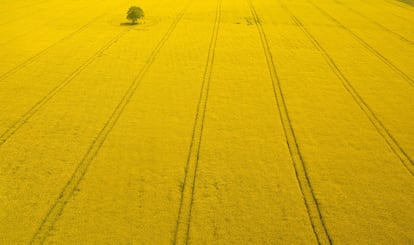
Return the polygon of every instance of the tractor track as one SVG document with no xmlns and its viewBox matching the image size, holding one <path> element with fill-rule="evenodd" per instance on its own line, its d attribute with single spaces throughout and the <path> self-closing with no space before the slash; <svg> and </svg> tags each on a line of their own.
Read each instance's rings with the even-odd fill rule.
<svg viewBox="0 0 414 245">
<path fill-rule="evenodd" d="M 42 3 L 50 1 L 51 0 L 42 0 L 40 1 L 35 2 L 37 3 L 26 4 L 19 6 L 17 6 L 10 11 L 13 11 L 19 10 L 21 9 L 34 6 L 42 4 Z M 11 12 L 9 11 L 0 11 L 0 14 L 6 13 L 7 12 Z"/>
<path fill-rule="evenodd" d="M 62 42 L 69 39 L 77 34 L 81 32 L 91 25 L 99 19 L 107 14 L 106 10 L 103 13 L 91 19 L 84 25 L 83 25 L 79 28 L 55 42 L 50 45 L 33 56 L 27 59 L 18 65 L 0 75 L 0 83 L 11 75 L 22 69 L 33 62 L 38 58 L 42 56 L 45 53 L 58 45 Z M 121 8 L 119 7 L 123 5 L 115 5 L 117 6 L 113 8 Z"/>
<path fill-rule="evenodd" d="M 365 15 L 351 7 L 340 1 L 336 0 L 335 1 L 336 3 L 346 8 L 350 11 L 358 15 L 379 27 L 383 30 L 394 35 L 400 39 L 401 40 L 409 44 L 410 45 L 414 45 L 414 42 L 408 39 L 402 35 L 392 30 L 378 22 Z"/>
<path fill-rule="evenodd" d="M 39 111 L 57 94 L 63 89 L 84 70 L 97 59 L 100 55 L 104 53 L 110 48 L 128 32 L 132 29 L 128 28 L 118 34 L 112 39 L 103 46 L 83 63 L 79 66 L 72 72 L 61 82 L 57 85 L 38 101 L 16 121 L 6 130 L 0 135 L 0 148 L 11 137 L 35 115 Z"/>
<path fill-rule="evenodd" d="M 406 3 L 402 3 L 401 1 L 397 0 L 386 0 L 386 2 L 387 2 L 391 5 L 393 5 L 409 11 L 411 12 L 414 11 L 414 10 L 413 6 Z"/>
<path fill-rule="evenodd" d="M 390 14 L 396 17 L 401 19 L 402 20 L 406 22 L 408 22 L 412 24 L 414 23 L 414 21 L 406 18 L 406 17 L 400 15 L 396 13 L 394 12 L 396 11 L 389 11 L 389 15 Z M 372 6 L 372 4 L 367 3 L 365 4 L 369 4 L 371 8 Z M 380 7 L 379 9 L 376 5 L 375 7 L 380 10 L 382 9 Z M 399 0 L 394 0 L 397 1 Z"/>
<path fill-rule="evenodd" d="M 14 73 L 25 67 L 34 61 L 48 51 L 55 47 L 62 42 L 69 39 L 84 30 L 103 16 L 106 15 L 106 12 L 95 17 L 88 22 L 84 25 L 83 25 L 79 28 L 57 41 L 52 44 L 26 60 L 13 68 L 9 70 L 1 75 L 0 76 L 0 82 L 2 81 Z"/>
<path fill-rule="evenodd" d="M 35 3 L 37 4 L 32 4 L 25 6 L 20 7 L 17 9 L 21 9 L 25 8 L 31 11 L 20 11 L 24 13 L 23 14 L 22 16 L 18 16 L 12 19 L 8 19 L 7 21 L 3 22 L 0 23 L 0 27 L 1 27 L 19 20 L 22 20 L 26 17 L 24 16 L 36 14 L 40 12 L 47 12 L 47 10 L 50 6 L 46 5 L 50 3 L 48 3 L 44 6 L 45 2 L 53 2 L 48 0 L 47 0 L 45 1 Z M 32 12 L 33 9 L 29 7 L 33 6 L 34 5 L 38 5 L 35 7 L 40 8 L 33 11 Z M 50 4 L 55 4 L 59 5 L 59 2 L 55 2 Z M 3 13 L 5 12 L 7 11 L 3 11 Z"/>
<path fill-rule="evenodd" d="M 192 0 L 190 0 L 176 17 L 149 57 L 144 65 L 130 85 L 120 101 L 117 105 L 112 113 L 99 133 L 92 142 L 87 151 L 59 195 L 55 200 L 36 231 L 33 236 L 30 244 L 43 244 L 49 233 L 53 228 L 54 225 L 61 215 L 67 203 L 72 197 L 80 182 L 81 182 L 87 171 L 89 166 L 96 156 L 110 133 L 133 96 L 141 81 L 154 62 L 160 51 L 167 41 L 184 15 Z"/>
<path fill-rule="evenodd" d="M 259 34 L 264 51 L 268 68 L 272 82 L 274 97 L 284 131 L 285 137 L 295 171 L 296 176 L 303 198 L 309 218 L 311 224 L 316 238 L 319 244 L 332 244 L 331 239 L 323 220 L 318 202 L 316 198 L 307 172 L 305 163 L 300 150 L 289 114 L 279 77 L 276 68 L 266 34 L 251 0 L 247 0 Z"/>
<path fill-rule="evenodd" d="M 414 24 L 414 21 L 406 18 L 406 17 L 401 16 L 394 13 L 390 13 L 396 17 L 401 19 L 402 20 L 411 24 Z"/>
<path fill-rule="evenodd" d="M 28 35 L 36 31 L 37 30 L 36 28 L 43 27 L 50 23 L 52 23 L 57 20 L 62 18 L 59 16 L 57 17 L 46 21 L 41 24 L 35 28 L 31 29 L 14 37 L 14 38 L 1 42 L 0 45 L 4 45 L 19 39 Z M 69 16 L 75 13 L 80 12 L 88 7 L 82 7 L 74 10 L 70 10 L 72 11 L 65 16 L 69 15 Z"/>
<path fill-rule="evenodd" d="M 382 12 L 385 14 L 389 14 L 394 16 L 406 22 L 408 22 L 412 24 L 413 22 L 414 24 L 414 21 L 412 20 L 410 20 L 405 17 L 399 15 L 393 11 L 388 11 L 390 12 Z M 373 7 L 380 11 L 384 9 L 379 8 L 375 5 L 374 7 L 373 5 L 369 3 L 364 3 L 370 6 L 368 7 Z M 378 13 L 380 13 L 379 11 Z"/>
<path fill-rule="evenodd" d="M 351 96 L 356 103 L 361 109 L 365 114 L 376 130 L 386 142 L 392 151 L 400 160 L 403 165 L 410 174 L 414 177 L 414 162 L 395 139 L 389 131 L 384 125 L 378 118 L 374 112 L 363 99 L 358 93 L 352 84 L 344 74 L 339 68 L 333 59 L 317 40 L 302 23 L 284 4 L 281 4 L 285 11 L 290 15 L 292 19 L 313 44 L 316 49 L 320 52 L 325 59 L 332 70 L 341 82 L 346 90 Z"/>
<path fill-rule="evenodd" d="M 378 7 L 377 4 L 375 4 L 369 3 L 364 1 L 364 4 L 368 5 L 370 8 L 374 8 L 380 11 L 385 14 L 385 13 L 388 14 L 392 15 L 403 20 L 407 22 L 414 23 L 413 20 L 410 20 L 405 17 L 401 16 L 390 9 L 388 9 L 389 13 L 388 11 L 387 13 L 383 11 L 383 9 Z M 395 1 L 399 1 L 397 0 L 392 0 Z M 389 3 L 388 5 L 390 5 Z M 393 9 L 395 9 L 394 7 Z M 378 13 L 380 13 L 379 11 Z"/>
<path fill-rule="evenodd" d="M 414 79 L 413 79 L 395 65 L 387 58 L 369 44 L 365 41 L 359 36 L 347 27 L 340 22 L 335 18 L 324 10 L 318 6 L 313 2 L 309 0 L 306 1 L 308 2 L 317 9 L 324 15 L 330 19 L 353 36 L 353 37 L 369 51 L 382 61 L 397 74 L 403 79 L 407 82 L 413 87 L 414 87 Z"/>
<path fill-rule="evenodd" d="M 185 167 L 185 174 L 181 191 L 181 195 L 174 236 L 172 244 L 188 244 L 190 233 L 190 229 L 192 214 L 193 201 L 195 189 L 198 166 L 200 154 L 200 150 L 202 139 L 204 126 L 204 122 L 209 94 L 210 85 L 215 58 L 215 52 L 218 36 L 221 19 L 221 8 L 222 0 L 217 0 L 217 5 L 216 12 L 211 40 L 209 46 L 207 59 L 206 63 L 198 101 L 197 109 L 194 120 L 191 142 L 189 147 L 189 151 Z"/>
<path fill-rule="evenodd" d="M 43 108 L 48 101 L 49 101 L 65 87 L 74 79 L 85 69 L 91 64 L 102 54 L 106 51 L 129 31 L 132 30 L 129 28 L 122 31 L 118 34 L 106 44 L 97 51 L 97 52 L 87 59 L 87 61 L 82 64 L 78 67 L 61 82 L 51 90 L 42 98 L 37 102 L 15 122 L 4 132 L 0 136 L 0 147 L 11 137 L 35 115 L 39 111 Z"/>
</svg>

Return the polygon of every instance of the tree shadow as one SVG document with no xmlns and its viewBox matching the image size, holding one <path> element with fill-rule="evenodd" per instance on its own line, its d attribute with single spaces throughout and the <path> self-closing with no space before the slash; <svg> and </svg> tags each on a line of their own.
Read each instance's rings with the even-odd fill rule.
<svg viewBox="0 0 414 245">
<path fill-rule="evenodd" d="M 120 23 L 121 26 L 132 26 L 140 24 L 139 23 L 125 22 Z"/>
<path fill-rule="evenodd" d="M 409 5 L 414 6 L 414 0 L 399 0 L 399 1 Z"/>
</svg>

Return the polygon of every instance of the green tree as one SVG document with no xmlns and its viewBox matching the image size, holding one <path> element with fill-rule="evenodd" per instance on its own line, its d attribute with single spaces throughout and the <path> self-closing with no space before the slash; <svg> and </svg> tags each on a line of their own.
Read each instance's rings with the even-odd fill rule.
<svg viewBox="0 0 414 245">
<path fill-rule="evenodd" d="M 127 13 L 127 19 L 131 21 L 133 23 L 131 24 L 136 24 L 138 20 L 144 17 L 144 11 L 139 7 L 134 6 L 130 7 Z"/>
</svg>

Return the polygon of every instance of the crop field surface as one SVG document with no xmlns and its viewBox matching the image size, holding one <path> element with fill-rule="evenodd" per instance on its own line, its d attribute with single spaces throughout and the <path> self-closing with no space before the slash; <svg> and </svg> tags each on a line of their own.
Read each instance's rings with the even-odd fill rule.
<svg viewBox="0 0 414 245">
<path fill-rule="evenodd" d="M 414 3 L 410 0 L 129 0 L 38 0 L 2 0 L 0 11 L 0 244 L 414 244 Z M 146 16 L 134 26 L 125 17 L 130 6 L 140 6 Z"/>
</svg>

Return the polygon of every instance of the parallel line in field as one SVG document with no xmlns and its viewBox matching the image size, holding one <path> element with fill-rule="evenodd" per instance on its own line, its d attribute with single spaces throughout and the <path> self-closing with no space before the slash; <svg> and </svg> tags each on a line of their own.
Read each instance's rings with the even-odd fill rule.
<svg viewBox="0 0 414 245">
<path fill-rule="evenodd" d="M 221 8 L 222 2 L 221 0 L 217 0 L 217 5 L 216 12 L 211 40 L 209 45 L 208 54 L 203 76 L 198 102 L 197 109 L 194 120 L 191 142 L 190 143 L 188 155 L 185 168 L 185 174 L 182 187 L 179 207 L 175 230 L 173 244 L 187 244 L 190 236 L 190 228 L 192 216 L 193 201 L 195 189 L 198 166 L 200 154 L 200 150 L 204 127 L 204 122 L 209 95 L 209 91 L 215 59 L 215 53 L 219 30 L 221 19 Z"/>
<path fill-rule="evenodd" d="M 0 136 L 0 147 L 11 137 L 24 125 L 39 111 L 43 108 L 48 101 L 49 101 L 65 87 L 85 69 L 99 57 L 103 53 L 107 50 L 114 44 L 131 29 L 129 28 L 124 30 L 118 34 L 94 54 L 90 57 L 82 64 L 78 67 L 67 77 L 50 91 L 42 98 L 36 103 L 15 122 L 4 132 Z"/>
<path fill-rule="evenodd" d="M 403 41 L 411 45 L 414 45 L 414 42 L 408 39 L 402 35 L 392 30 L 378 22 L 367 16 L 358 11 L 342 2 L 337 0 L 335 0 L 336 3 L 346 8 L 350 11 L 373 23 L 385 31 L 392 34 L 396 36 Z"/>
<path fill-rule="evenodd" d="M 405 21 L 407 22 L 414 23 L 414 19 L 410 20 L 412 19 L 407 19 L 407 18 L 396 13 L 394 13 L 396 12 L 391 10 L 393 9 L 386 9 L 389 10 L 385 13 L 393 15 L 396 17 L 400 18 L 400 19 Z M 375 8 L 380 10 L 384 10 L 382 8 L 377 6 L 377 4 L 371 4 L 367 3 L 365 4 L 369 4 L 370 7 Z"/>
<path fill-rule="evenodd" d="M 317 40 L 302 23 L 286 6 L 282 4 L 282 6 L 291 17 L 292 19 L 308 38 L 314 46 L 322 55 L 327 62 L 330 67 L 335 74 L 342 83 L 346 90 L 361 109 L 365 114 L 377 131 L 382 137 L 388 145 L 392 151 L 400 160 L 403 165 L 413 177 L 414 175 L 414 165 L 413 161 L 400 145 L 395 139 L 389 131 L 384 125 L 378 118 L 374 112 L 363 99 L 358 93 L 352 84 L 344 74 L 339 68 L 332 57 L 328 53 Z"/>
<path fill-rule="evenodd" d="M 125 29 L 127 30 L 122 31 L 102 47 L 82 64 L 79 66 L 62 81 L 37 102 L 26 112 L 15 122 L 6 130 L 0 135 L 0 147 L 11 137 L 24 125 L 39 111 L 42 109 L 45 104 L 49 101 L 65 87 L 74 79 L 85 69 L 91 64 L 102 54 L 106 51 L 129 31 L 131 30 L 131 28 Z"/>
<path fill-rule="evenodd" d="M 105 15 L 107 13 L 103 13 L 95 17 L 88 22 L 87 23 L 68 35 L 57 41 L 52 44 L 26 60 L 8 71 L 0 75 L 0 82 L 2 81 L 14 73 L 25 67 L 34 61 L 42 55 L 48 51 L 55 47 L 62 42 L 69 39 L 84 30 L 96 21 L 101 17 Z"/>
<path fill-rule="evenodd" d="M 24 8 L 31 7 L 35 5 L 38 5 L 44 3 L 42 2 L 46 2 L 50 0 L 43 0 L 41 1 L 36 1 L 35 3 L 27 4 L 20 6 L 15 7 L 13 10 L 1 11 L 0 14 L 7 12 L 14 11 Z"/>
<path fill-rule="evenodd" d="M 29 9 L 31 10 L 33 6 L 37 6 L 35 5 L 42 7 L 42 5 L 46 2 L 50 2 L 50 0 L 45 0 L 41 1 L 38 1 L 34 3 L 28 4 L 21 6 L 19 6 L 12 10 L 5 11 L 1 11 L 0 14 L 2 14 L 6 12 L 11 13 L 9 12 L 17 11 L 17 10 L 25 8 L 26 10 Z M 24 19 L 26 15 L 32 14 L 26 11 L 23 11 L 24 14 L 23 15 L 13 19 L 6 22 L 0 23 L 0 25 L 6 24 L 12 22 L 17 19 Z"/>
<path fill-rule="evenodd" d="M 406 22 L 413 23 L 414 23 L 414 18 L 413 20 L 407 19 L 407 18 L 396 13 L 390 9 L 387 10 L 391 10 L 387 12 L 386 11 L 385 13 L 383 8 L 379 8 L 378 6 L 374 4 L 370 4 L 369 7 L 375 8 L 374 7 L 377 9 L 377 13 L 382 14 L 389 14 L 394 16 Z M 365 3 L 368 4 L 370 3 Z"/>
<path fill-rule="evenodd" d="M 388 10 L 388 11 L 384 13 L 389 14 L 390 14 L 407 22 L 414 23 L 414 20 L 406 19 L 408 18 L 399 15 L 393 11 L 389 9 Z M 372 4 L 366 3 L 364 4 L 368 4 L 370 8 L 376 8 L 378 10 L 383 10 L 383 9 L 378 7 L 377 4 Z"/>
<path fill-rule="evenodd" d="M 399 15 L 395 13 L 390 13 L 393 15 L 401 19 L 402 20 L 403 20 L 412 24 L 414 24 L 414 20 L 408 19 L 405 17 Z"/>
<path fill-rule="evenodd" d="M 85 175 L 91 163 L 98 153 L 105 141 L 127 106 L 138 87 L 141 81 L 154 62 L 160 51 L 168 40 L 185 13 L 191 1 L 190 0 L 176 17 L 164 35 L 150 55 L 142 68 L 132 82 L 101 130 L 92 142 L 87 151 L 64 187 L 44 218 L 33 236 L 30 244 L 43 244 L 49 233 L 58 219 L 61 215 L 66 205 L 72 197 L 79 184 Z"/>
<path fill-rule="evenodd" d="M 50 23 L 62 18 L 63 17 L 59 16 L 57 17 L 47 21 L 34 28 L 29 30 L 13 38 L 0 43 L 0 45 L 4 45 L 16 40 L 17 40 L 28 35 L 29 34 L 36 31 L 36 28 L 42 27 L 45 26 Z M 73 10 L 69 13 L 65 13 L 65 17 L 67 18 L 71 15 L 80 11 L 87 8 L 88 7 L 82 7 L 75 10 Z"/>
<path fill-rule="evenodd" d="M 44 4 L 42 3 L 43 4 L 37 4 L 39 6 L 35 6 L 40 8 L 41 9 L 37 9 L 33 10 L 32 8 L 28 7 L 26 7 L 26 11 L 22 11 L 22 16 L 16 16 L 16 17 L 12 19 L 8 19 L 7 21 L 3 22 L 0 23 L 0 26 L 4 26 L 8 24 L 12 23 L 18 20 L 22 20 L 25 19 L 26 16 L 30 16 L 36 14 L 40 11 L 46 11 L 48 10 L 48 6 L 41 6 Z M 32 4 L 35 5 L 37 5 L 36 4 Z M 44 2 L 46 2 L 45 0 Z"/>
<path fill-rule="evenodd" d="M 323 220 L 318 202 L 316 198 L 307 172 L 306 165 L 301 153 L 289 114 L 279 77 L 268 40 L 255 8 L 251 0 L 247 0 L 258 31 L 263 48 L 269 73 L 271 78 L 274 96 L 277 108 L 279 112 L 280 118 L 283 128 L 287 144 L 295 171 L 296 176 L 304 201 L 307 211 L 314 233 L 319 244 L 331 244 L 332 242 Z"/>
<path fill-rule="evenodd" d="M 343 29 L 347 31 L 349 33 L 360 43 L 369 51 L 382 61 L 397 74 L 404 80 L 410 84 L 408 85 L 414 86 L 414 80 L 399 68 L 395 65 L 387 58 L 383 55 L 377 50 L 370 45 L 364 40 L 359 36 L 335 18 L 310 0 L 306 0 L 327 17 L 336 23 Z"/>
<path fill-rule="evenodd" d="M 414 11 L 414 10 L 413 6 L 405 3 L 400 2 L 402 1 L 396 0 L 386 0 L 386 2 L 388 2 L 390 4 L 409 11 Z"/>
</svg>

